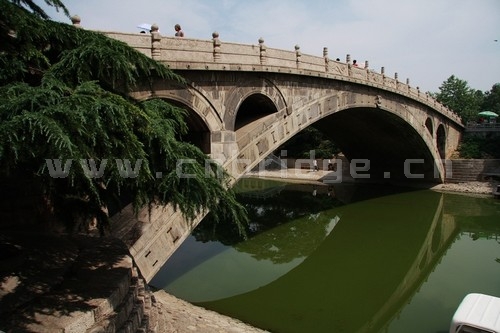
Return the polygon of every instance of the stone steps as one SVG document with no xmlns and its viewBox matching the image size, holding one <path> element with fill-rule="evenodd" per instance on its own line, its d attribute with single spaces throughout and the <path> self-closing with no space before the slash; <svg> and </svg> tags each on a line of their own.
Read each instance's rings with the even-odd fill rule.
<svg viewBox="0 0 500 333">
<path fill-rule="evenodd" d="M 132 271 L 131 282 L 128 293 L 122 299 L 121 303 L 110 312 L 102 316 L 91 328 L 86 331 L 88 333 L 106 332 L 129 333 L 151 333 L 155 332 L 158 325 L 158 317 L 152 303 L 152 298 L 153 294 L 149 289 L 144 280 L 139 275 L 136 267 L 132 267 Z"/>
<path fill-rule="evenodd" d="M 456 159 L 451 161 L 451 175 L 447 173 L 445 180 L 446 182 L 455 183 L 461 182 L 480 181 L 484 181 L 485 175 L 491 173 L 500 173 L 500 160 Z"/>
</svg>

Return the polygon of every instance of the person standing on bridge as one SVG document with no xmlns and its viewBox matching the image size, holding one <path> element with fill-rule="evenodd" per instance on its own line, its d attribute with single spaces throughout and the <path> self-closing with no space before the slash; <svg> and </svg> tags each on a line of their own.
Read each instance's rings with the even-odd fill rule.
<svg viewBox="0 0 500 333">
<path fill-rule="evenodd" d="M 181 29 L 181 26 L 178 24 L 177 23 L 174 27 L 175 31 L 176 31 L 175 36 L 178 37 L 184 37 L 184 33 Z"/>
</svg>

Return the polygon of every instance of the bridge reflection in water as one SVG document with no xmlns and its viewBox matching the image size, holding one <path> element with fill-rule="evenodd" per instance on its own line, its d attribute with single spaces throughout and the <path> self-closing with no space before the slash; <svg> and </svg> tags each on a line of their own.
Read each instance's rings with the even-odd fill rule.
<svg viewBox="0 0 500 333">
<path fill-rule="evenodd" d="M 274 332 L 375 332 L 387 326 L 412 298 L 436 266 L 461 231 L 468 231 L 459 228 L 456 218 L 474 216 L 478 214 L 473 205 L 468 205 L 472 198 L 455 195 L 451 196 L 431 191 L 415 191 L 368 200 L 367 191 L 356 191 L 336 186 L 335 193 L 341 195 L 345 192 L 356 203 L 293 217 L 291 221 L 257 235 L 248 241 L 234 245 L 230 251 L 238 251 L 247 257 L 254 258 L 252 264 L 246 267 L 234 266 L 230 257 L 222 257 L 217 268 L 226 266 L 222 275 L 219 270 L 217 277 L 203 276 L 204 286 L 198 289 L 200 296 L 203 288 L 213 291 L 219 285 L 225 291 L 216 296 L 187 298 L 203 306 L 237 318 Z M 303 205 L 314 206 L 310 200 L 313 196 L 306 191 L 302 197 Z M 453 214 L 447 214 L 445 197 L 453 201 Z M 261 275 L 261 271 L 269 271 L 269 261 L 276 265 L 274 273 Z M 265 210 L 277 208 L 265 208 L 266 199 L 253 206 Z M 232 289 L 228 286 L 240 284 L 245 287 Z M 247 190 L 259 186 L 247 183 Z M 492 214 L 500 214 L 497 204 Z M 325 199 L 325 193 L 315 199 Z M 242 276 L 254 283 L 243 281 Z M 200 273 L 193 270 L 190 274 L 195 275 Z M 457 304 L 463 295 L 458 295 Z M 258 199 L 248 199 L 253 202 Z"/>
<path fill-rule="evenodd" d="M 458 232 L 453 222 L 442 218 L 442 194 L 425 192 L 418 193 L 414 192 L 407 195 L 388 196 L 333 209 L 340 219 L 334 230 L 302 263 L 286 274 L 265 286 L 249 292 L 214 302 L 202 303 L 202 305 L 245 320 L 247 313 L 258 320 L 258 326 L 274 331 L 291 332 L 371 332 L 384 326 L 410 298 L 432 270 Z M 280 241 L 280 252 L 298 253 L 287 249 L 302 246 L 288 237 L 288 245 Z M 252 242 L 237 248 L 250 250 Z M 237 304 L 245 304 L 243 313 L 233 311 L 242 307 Z M 286 328 L 276 327 L 275 323 L 285 324 Z M 409 204 L 414 208 L 408 212 Z M 252 250 L 264 251 L 260 248 Z"/>
</svg>

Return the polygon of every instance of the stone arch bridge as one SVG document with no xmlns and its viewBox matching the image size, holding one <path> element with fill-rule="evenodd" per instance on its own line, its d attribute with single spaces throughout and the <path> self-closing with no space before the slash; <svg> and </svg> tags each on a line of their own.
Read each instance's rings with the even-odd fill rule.
<svg viewBox="0 0 500 333">
<path fill-rule="evenodd" d="M 417 87 L 398 81 L 397 73 L 392 77 L 386 76 L 382 67 L 380 74 L 371 70 L 366 61 L 363 67 L 354 67 L 348 54 L 344 62 L 328 59 L 328 49 L 324 48 L 322 57 L 302 54 L 298 45 L 291 51 L 268 48 L 261 39 L 254 45 L 222 42 L 216 32 L 211 40 L 167 37 L 161 35 L 153 24 L 151 34 L 104 33 L 110 37 L 124 42 L 154 59 L 163 63 L 186 79 L 186 85 L 160 80 L 143 80 L 131 94 L 139 100 L 161 98 L 188 110 L 189 141 L 193 142 L 212 158 L 217 160 L 237 180 L 293 136 L 308 126 L 315 126 L 335 142 L 350 162 L 360 163 L 364 178 L 374 179 L 442 182 L 446 174 L 446 161 L 457 148 L 464 126 L 458 116 Z M 129 242 L 130 249 L 145 279 L 149 281 L 202 218 L 189 223 L 169 207 L 163 208 L 158 207 L 150 215 L 147 209 L 136 217 L 134 227 L 127 229 L 124 221 L 132 218 L 129 209 L 114 217 L 118 229 L 114 231 Z"/>
</svg>

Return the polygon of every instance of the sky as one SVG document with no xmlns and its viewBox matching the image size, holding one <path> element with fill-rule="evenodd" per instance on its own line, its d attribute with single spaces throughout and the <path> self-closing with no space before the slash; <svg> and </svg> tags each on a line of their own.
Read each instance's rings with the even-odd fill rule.
<svg viewBox="0 0 500 333">
<path fill-rule="evenodd" d="M 163 35 L 173 36 L 175 23 L 181 24 L 186 38 L 211 39 L 213 32 L 218 31 L 221 41 L 258 45 L 259 38 L 263 38 L 267 47 L 293 51 L 298 44 L 302 53 L 323 57 L 323 48 L 327 46 L 330 59 L 340 58 L 344 62 L 348 53 L 361 64 L 368 59 L 370 68 L 379 73 L 384 66 L 386 75 L 393 77 L 396 72 L 400 81 L 405 82 L 408 77 L 411 86 L 418 87 L 423 91 L 439 92 L 439 87 L 452 75 L 467 82 L 472 89 L 490 91 L 493 85 L 500 82 L 500 0 L 251 0 L 144 0 L 140 1 L 122 0 L 63 0 L 71 15 L 80 15 L 82 28 L 94 30 L 139 33 L 138 25 L 142 23 L 156 23 Z M 69 18 L 49 7 L 42 6 L 53 20 L 71 23 Z M 41 5 L 43 1 L 34 1 Z"/>
</svg>

